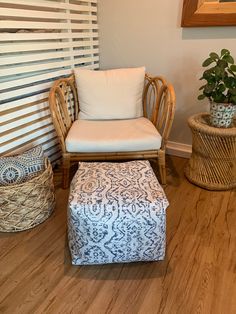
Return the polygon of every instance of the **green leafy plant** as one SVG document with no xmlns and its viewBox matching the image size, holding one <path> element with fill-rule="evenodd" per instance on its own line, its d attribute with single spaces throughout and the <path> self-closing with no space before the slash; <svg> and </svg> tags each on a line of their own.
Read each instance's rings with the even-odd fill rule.
<svg viewBox="0 0 236 314">
<path fill-rule="evenodd" d="M 210 67 L 203 72 L 203 76 L 199 79 L 208 81 L 205 85 L 201 86 L 199 90 L 203 91 L 198 97 L 199 101 L 207 97 L 211 101 L 218 103 L 231 103 L 236 105 L 236 65 L 234 64 L 234 60 L 230 53 L 230 51 L 226 49 L 222 49 L 220 56 L 217 53 L 213 52 L 210 53 L 208 58 L 203 62 L 202 67 Z"/>
</svg>

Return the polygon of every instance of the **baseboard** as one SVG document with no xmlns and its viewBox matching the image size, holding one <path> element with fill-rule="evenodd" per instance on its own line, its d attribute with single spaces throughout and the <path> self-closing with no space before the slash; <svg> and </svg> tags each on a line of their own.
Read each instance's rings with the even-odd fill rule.
<svg viewBox="0 0 236 314">
<path fill-rule="evenodd" d="M 171 155 L 186 158 L 190 158 L 190 156 L 192 151 L 192 147 L 191 145 L 175 142 L 169 141 L 167 144 L 167 149 L 166 153 L 169 155 Z"/>
</svg>

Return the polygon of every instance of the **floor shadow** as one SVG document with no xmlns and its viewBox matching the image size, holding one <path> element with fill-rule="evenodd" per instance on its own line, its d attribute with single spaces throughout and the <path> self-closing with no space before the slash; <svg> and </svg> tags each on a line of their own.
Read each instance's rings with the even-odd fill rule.
<svg viewBox="0 0 236 314">
<path fill-rule="evenodd" d="M 167 155 L 166 159 L 167 169 L 167 176 L 172 185 L 176 187 L 180 185 L 181 180 L 181 176 L 179 172 L 178 173 L 177 168 L 173 160 L 172 156 Z"/>
</svg>

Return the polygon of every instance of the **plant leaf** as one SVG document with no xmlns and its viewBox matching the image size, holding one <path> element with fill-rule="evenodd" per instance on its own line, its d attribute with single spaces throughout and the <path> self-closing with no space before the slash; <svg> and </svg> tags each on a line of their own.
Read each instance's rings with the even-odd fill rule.
<svg viewBox="0 0 236 314">
<path fill-rule="evenodd" d="M 226 61 L 224 60 L 218 60 L 217 65 L 222 68 L 227 68 L 228 65 Z"/>
<path fill-rule="evenodd" d="M 232 88 L 230 89 L 229 90 L 230 94 L 233 94 L 231 95 L 236 96 L 236 88 Z"/>
<path fill-rule="evenodd" d="M 210 85 L 211 84 L 207 84 L 204 89 L 204 93 L 208 95 L 209 94 L 214 90 L 215 86 L 214 84 Z"/>
<path fill-rule="evenodd" d="M 202 64 L 203 67 L 207 67 L 208 66 L 215 61 L 210 58 L 209 58 L 205 60 Z"/>
<path fill-rule="evenodd" d="M 224 84 L 220 84 L 218 87 L 218 91 L 222 93 L 226 90 L 226 88 Z"/>
<path fill-rule="evenodd" d="M 230 68 L 231 71 L 236 72 L 236 65 L 231 65 Z"/>
<path fill-rule="evenodd" d="M 211 59 L 218 60 L 220 58 L 217 53 L 213 52 L 209 54 L 209 55 Z"/>
<path fill-rule="evenodd" d="M 232 95 L 231 100 L 236 106 L 236 96 L 233 96 Z"/>
<path fill-rule="evenodd" d="M 211 78 L 211 74 L 209 72 L 205 71 L 203 74 L 203 78 L 207 80 L 207 81 Z"/>
<path fill-rule="evenodd" d="M 214 71 L 211 70 L 213 69 L 210 69 L 203 72 L 203 78 L 207 80 L 209 84 L 210 83 L 215 83 L 216 79 L 216 77 Z"/>
<path fill-rule="evenodd" d="M 230 77 L 226 77 L 224 80 L 225 86 L 228 88 L 232 88 L 236 87 L 236 78 Z"/>
<path fill-rule="evenodd" d="M 222 72 L 222 68 L 221 68 L 218 66 L 216 66 L 215 69 L 215 73 L 217 76 L 221 76 Z"/>
<path fill-rule="evenodd" d="M 202 100 L 207 97 L 203 94 L 202 94 L 198 96 L 198 100 Z"/>
<path fill-rule="evenodd" d="M 200 87 L 199 90 L 200 90 L 204 89 L 205 85 L 204 85 Z"/>
<path fill-rule="evenodd" d="M 228 72 L 234 76 L 235 76 L 235 73 L 230 69 L 228 69 Z"/>
<path fill-rule="evenodd" d="M 221 52 L 221 57 L 225 55 L 229 55 L 230 53 L 230 51 L 226 49 L 222 49 Z"/>
<path fill-rule="evenodd" d="M 234 60 L 232 56 L 230 55 L 225 55 L 222 59 L 231 64 L 235 63 L 234 62 Z"/>
<path fill-rule="evenodd" d="M 226 96 L 220 93 L 216 93 L 213 98 L 215 102 L 219 103 L 223 102 L 221 103 L 225 102 Z"/>
</svg>

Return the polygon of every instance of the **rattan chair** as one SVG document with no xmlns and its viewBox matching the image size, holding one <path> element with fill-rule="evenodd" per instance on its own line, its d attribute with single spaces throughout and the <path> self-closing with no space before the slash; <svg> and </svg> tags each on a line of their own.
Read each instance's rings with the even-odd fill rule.
<svg viewBox="0 0 236 314">
<path fill-rule="evenodd" d="M 67 188 L 69 184 L 69 171 L 71 163 L 78 161 L 121 160 L 148 159 L 154 159 L 158 162 L 161 184 L 166 185 L 166 172 L 165 159 L 166 145 L 173 121 L 175 109 L 175 93 L 172 85 L 168 84 L 167 83 L 164 78 L 158 76 L 152 77 L 146 74 L 145 79 L 145 83 L 143 93 L 143 115 L 151 121 L 158 131 L 161 136 L 161 147 L 157 150 L 132 151 L 102 152 L 95 152 L 71 153 L 67 151 L 65 141 L 68 133 L 75 120 L 77 120 L 79 111 L 79 105 L 77 92 L 74 75 L 73 75 L 68 78 L 63 78 L 56 81 L 50 90 L 49 101 L 52 118 L 61 146 L 63 162 L 63 188 Z"/>
</svg>

